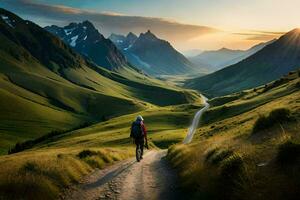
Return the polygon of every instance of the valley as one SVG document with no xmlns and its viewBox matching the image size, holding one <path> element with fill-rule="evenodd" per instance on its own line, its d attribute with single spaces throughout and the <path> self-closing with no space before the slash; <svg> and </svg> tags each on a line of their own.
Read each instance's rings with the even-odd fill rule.
<svg viewBox="0 0 300 200">
<path fill-rule="evenodd" d="M 300 139 L 300 71 L 299 66 L 300 32 L 297 28 L 276 39 L 265 41 L 245 50 L 235 50 L 224 48 L 214 51 L 205 51 L 191 58 L 186 57 L 173 47 L 171 43 L 149 30 L 136 35 L 137 31 L 126 34 L 111 33 L 109 37 L 104 36 L 98 24 L 84 18 L 70 22 L 66 25 L 48 25 L 43 28 L 34 22 L 24 19 L 6 9 L 0 8 L 0 192 L 0 199 L 131 199 L 197 199 L 252 200 L 267 199 L 273 194 L 272 199 L 297 199 L 299 195 Z M 149 148 L 141 161 L 135 159 L 137 142 L 130 138 L 132 122 L 136 120 L 141 115 L 146 128 Z M 79 10 L 71 10 L 66 7 L 57 7 L 72 13 L 80 14 Z M 124 15 L 113 14 L 119 18 Z M 140 131 L 145 134 L 141 124 Z"/>
</svg>

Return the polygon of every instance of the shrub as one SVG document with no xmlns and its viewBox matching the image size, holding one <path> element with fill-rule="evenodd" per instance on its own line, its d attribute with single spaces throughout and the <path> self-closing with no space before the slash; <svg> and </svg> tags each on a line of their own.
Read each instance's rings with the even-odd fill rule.
<svg viewBox="0 0 300 200">
<path fill-rule="evenodd" d="M 270 112 L 270 113 L 267 117 L 263 115 L 258 118 L 255 123 L 253 127 L 252 133 L 255 133 L 261 130 L 263 130 L 272 126 L 277 123 L 280 123 L 289 121 L 291 119 L 290 112 L 288 109 L 284 108 L 279 108 Z"/>
<path fill-rule="evenodd" d="M 277 162 L 281 164 L 292 164 L 297 162 L 300 161 L 300 144 L 294 142 L 290 140 L 284 143 L 279 146 L 278 151 L 276 158 Z"/>
</svg>

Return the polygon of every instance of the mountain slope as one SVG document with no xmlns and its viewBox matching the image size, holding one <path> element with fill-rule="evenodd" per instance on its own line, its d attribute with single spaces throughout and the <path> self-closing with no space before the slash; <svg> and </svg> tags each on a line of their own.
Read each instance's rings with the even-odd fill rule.
<svg viewBox="0 0 300 200">
<path fill-rule="evenodd" d="M 201 125 L 197 131 L 190 145 L 175 145 L 169 149 L 169 158 L 173 164 L 178 169 L 184 191 L 189 192 L 190 199 L 196 199 L 202 196 L 212 199 L 228 199 L 232 200 L 249 199 L 257 200 L 262 199 L 269 199 L 271 193 L 274 200 L 287 199 L 297 199 L 299 195 L 298 189 L 300 173 L 295 169 L 299 169 L 299 154 L 298 150 L 300 138 L 299 132 L 300 124 L 300 69 L 267 84 L 267 87 L 262 86 L 226 96 L 217 97 L 209 101 L 210 109 L 204 114 Z M 185 173 L 188 168 L 190 173 Z"/>
<path fill-rule="evenodd" d="M 88 21 L 85 21 L 81 23 L 71 23 L 64 27 L 59 27 L 54 25 L 45 27 L 46 30 L 56 35 L 62 39 L 65 43 L 71 46 L 78 52 L 83 55 L 88 57 L 94 62 L 100 66 L 107 68 L 105 69 L 113 70 L 117 69 L 121 67 L 127 66 L 128 64 L 125 58 L 119 50 L 115 46 L 110 40 L 104 38 L 104 36 L 98 32 L 98 30 L 94 27 L 92 23 Z"/>
<path fill-rule="evenodd" d="M 125 77 L 116 72 L 109 71 L 90 62 L 78 54 L 61 40 L 35 24 L 29 21 L 24 20 L 6 10 L 0 9 L 0 82 L 1 88 L 0 99 L 0 126 L 1 132 L 0 153 L 16 142 L 31 138 L 35 138 L 46 133 L 59 129 L 70 129 L 78 126 L 86 122 L 96 122 L 117 116 L 134 112 L 144 109 L 148 106 L 161 106 L 185 103 L 193 100 L 193 94 L 170 86 L 163 86 L 163 82 L 138 74 L 133 74 L 129 68 L 122 68 L 122 74 L 129 74 Z"/>
<path fill-rule="evenodd" d="M 274 40 L 271 40 L 267 42 L 260 43 L 254 46 L 247 50 L 245 50 L 243 54 L 239 57 L 237 57 L 228 61 L 224 63 L 223 62 L 223 67 L 229 66 L 237 63 L 249 57 L 262 49 L 266 46 L 274 42 L 275 40 L 276 42 L 276 39 L 272 39 Z"/>
<path fill-rule="evenodd" d="M 198 55 L 193 57 L 190 57 L 189 60 L 197 66 L 203 67 L 210 71 L 216 71 L 228 66 L 235 64 L 241 61 L 257 52 L 269 44 L 270 44 L 275 41 L 273 40 L 265 43 L 261 43 L 254 46 L 247 50 L 235 50 L 224 48 L 214 51 L 205 51 Z"/>
<path fill-rule="evenodd" d="M 196 70 L 191 62 L 187 60 L 184 56 L 174 49 L 169 42 L 157 38 L 154 34 L 149 31 L 145 33 L 141 33 L 137 39 L 133 34 L 128 34 L 125 41 L 121 42 L 121 36 L 117 39 L 112 38 L 115 43 L 119 48 L 123 48 L 123 52 L 129 62 L 139 69 L 143 70 L 147 73 L 155 76 L 162 75 L 174 75 L 190 73 L 195 72 Z M 126 47 L 122 44 L 126 43 Z"/>
<path fill-rule="evenodd" d="M 192 79 L 186 82 L 186 87 L 194 88 L 213 96 L 227 94 L 249 88 L 264 84 L 276 79 L 300 67 L 300 57 L 298 56 L 300 52 L 300 29 L 295 29 L 284 35 L 274 42 L 268 45 L 261 50 L 244 60 L 234 65 L 225 68 L 216 72 L 203 77 Z"/>
</svg>

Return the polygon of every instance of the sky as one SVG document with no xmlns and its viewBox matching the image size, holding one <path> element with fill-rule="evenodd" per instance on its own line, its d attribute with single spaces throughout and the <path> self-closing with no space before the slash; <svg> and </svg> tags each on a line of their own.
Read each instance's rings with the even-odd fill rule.
<svg viewBox="0 0 300 200">
<path fill-rule="evenodd" d="M 300 0 L 242 0 L 62 0 L 0 0 L 0 7 L 7 9 L 42 26 L 51 25 L 53 24 L 62 26 L 72 22 L 77 22 L 87 20 L 92 21 L 102 34 L 108 37 L 111 33 L 126 34 L 133 31 L 137 35 L 149 29 L 160 38 L 167 40 L 177 49 L 181 51 L 192 49 L 212 50 L 224 47 L 235 49 L 246 49 L 256 44 L 277 38 L 286 32 L 296 28 L 300 27 Z"/>
</svg>

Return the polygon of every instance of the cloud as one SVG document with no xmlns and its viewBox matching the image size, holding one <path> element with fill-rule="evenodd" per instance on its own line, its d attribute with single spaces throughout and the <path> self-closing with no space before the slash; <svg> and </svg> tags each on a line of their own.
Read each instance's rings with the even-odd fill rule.
<svg viewBox="0 0 300 200">
<path fill-rule="evenodd" d="M 218 32 L 219 30 L 211 27 L 186 24 L 162 18 L 134 16 L 131 16 L 118 13 L 106 12 L 98 12 L 96 11 L 79 9 L 60 5 L 50 5 L 38 3 L 31 0 L 0 0 L 0 6 L 18 14 L 42 25 L 48 25 L 52 22 L 58 25 L 64 25 L 71 22 L 77 22 L 85 20 L 92 21 L 99 30 L 102 33 L 107 36 L 111 33 L 117 33 L 126 34 L 131 31 L 138 34 L 139 33 L 147 31 L 149 29 L 160 37 L 168 40 L 174 43 L 184 43 L 184 41 L 207 34 Z"/>
<path fill-rule="evenodd" d="M 287 32 L 280 32 L 264 31 L 251 31 L 247 32 L 234 33 L 232 33 L 236 35 L 245 36 L 246 38 L 244 39 L 249 40 L 264 41 L 271 40 L 275 38 L 277 38 L 286 33 Z"/>
</svg>

